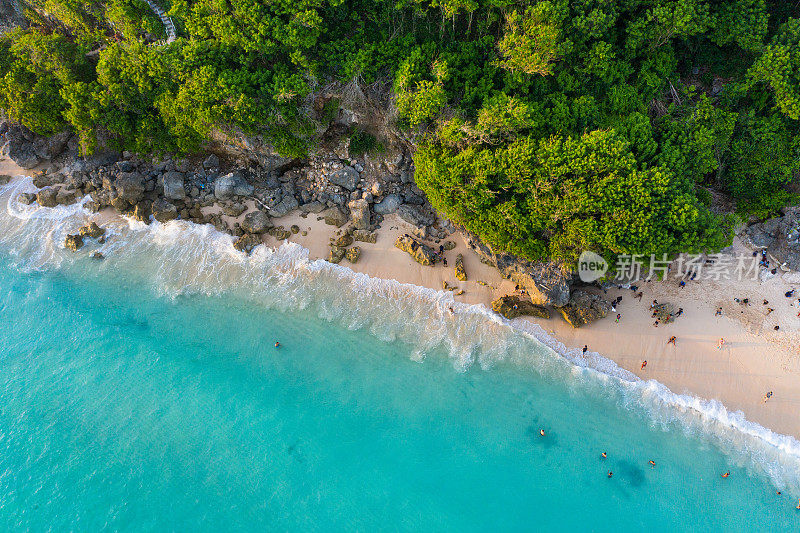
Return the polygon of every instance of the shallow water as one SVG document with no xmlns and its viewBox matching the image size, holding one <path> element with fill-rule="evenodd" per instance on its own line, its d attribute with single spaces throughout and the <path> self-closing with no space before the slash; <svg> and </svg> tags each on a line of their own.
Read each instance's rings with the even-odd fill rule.
<svg viewBox="0 0 800 533">
<path fill-rule="evenodd" d="M 262 248 L 249 260 L 232 250 L 229 237 L 178 222 L 152 228 L 118 224 L 104 249 L 109 258 L 99 263 L 88 258 L 88 249 L 75 255 L 59 249 L 65 233 L 80 226 L 87 216 L 79 209 L 38 210 L 12 203 L 0 219 L 0 530 L 370 530 L 512 530 L 550 528 L 565 531 L 760 531 L 796 531 L 800 526 L 800 471 L 795 440 L 773 434 L 724 411 L 721 406 L 672 395 L 656 384 L 633 381 L 574 365 L 532 335 L 514 329 L 476 307 L 458 306 L 455 317 L 446 312 L 450 295 L 367 278 L 323 262 L 311 262 L 297 245 L 273 252 Z M 12 188 L 0 189 L 0 205 L 5 206 Z"/>
</svg>

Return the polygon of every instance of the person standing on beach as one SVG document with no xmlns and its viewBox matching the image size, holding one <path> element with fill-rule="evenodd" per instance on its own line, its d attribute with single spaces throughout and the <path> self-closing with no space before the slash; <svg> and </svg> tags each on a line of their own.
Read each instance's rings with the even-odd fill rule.
<svg viewBox="0 0 800 533">
<path fill-rule="evenodd" d="M 717 349 L 722 349 L 725 343 L 725 342 L 724 338 L 720 338 L 717 345 Z"/>
<path fill-rule="evenodd" d="M 675 345 L 676 343 L 676 336 L 671 336 L 668 341 L 667 344 L 671 344 Z"/>
<path fill-rule="evenodd" d="M 585 358 L 585 355 L 588 350 L 588 345 L 584 345 L 584 347 L 582 349 L 582 354 Z"/>
<path fill-rule="evenodd" d="M 764 404 L 765 403 L 772 397 L 773 393 L 772 391 L 769 391 L 765 396 L 763 400 Z"/>
<path fill-rule="evenodd" d="M 647 360 L 644 360 L 641 365 L 640 371 L 641 370 L 643 370 L 647 365 Z"/>
</svg>

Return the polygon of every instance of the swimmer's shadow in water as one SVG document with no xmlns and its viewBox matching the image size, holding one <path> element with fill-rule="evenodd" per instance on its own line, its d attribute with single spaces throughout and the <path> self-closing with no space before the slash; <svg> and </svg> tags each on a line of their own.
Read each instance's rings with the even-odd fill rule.
<svg viewBox="0 0 800 533">
<path fill-rule="evenodd" d="M 526 430 L 526 434 L 533 443 L 546 449 L 555 448 L 558 444 L 557 438 L 554 434 L 548 433 L 545 428 L 545 436 L 540 435 L 540 427 L 530 426 Z"/>
</svg>

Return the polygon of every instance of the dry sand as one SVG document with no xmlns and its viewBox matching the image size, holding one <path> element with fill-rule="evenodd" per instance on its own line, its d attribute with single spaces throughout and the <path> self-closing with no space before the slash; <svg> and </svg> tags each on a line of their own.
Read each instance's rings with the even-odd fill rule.
<svg viewBox="0 0 800 533">
<path fill-rule="evenodd" d="M 656 379 L 676 393 L 689 393 L 703 398 L 720 400 L 730 411 L 741 410 L 747 418 L 773 430 L 800 438 L 800 309 L 795 298 L 783 297 L 795 277 L 800 288 L 800 275 L 780 273 L 768 280 L 694 281 L 680 289 L 677 281 L 643 282 L 638 285 L 645 294 L 640 301 L 634 299 L 631 289 L 610 289 L 605 298 L 624 297 L 616 310 L 623 316 L 617 324 L 614 315 L 579 329 L 574 329 L 557 313 L 550 319 L 531 319 L 568 347 L 579 348 L 584 345 L 644 379 Z M 443 281 L 464 290 L 465 294 L 454 299 L 465 303 L 490 305 L 491 299 L 513 292 L 514 284 L 502 278 L 497 270 L 482 263 L 459 234 L 451 235 L 457 247 L 444 253 L 449 265 L 421 266 L 393 245 L 397 235 L 411 232 L 411 227 L 397 217 L 389 216 L 382 224 L 376 244 L 356 243 L 363 251 L 357 264 L 342 263 L 357 272 L 441 290 Z M 289 239 L 309 248 L 312 258 L 327 258 L 330 239 L 337 230 L 326 225 L 313 214 L 303 218 L 296 214 L 275 221 L 288 229 L 293 223 L 309 233 L 305 236 L 295 234 Z M 683 308 L 684 312 L 675 322 L 654 327 L 649 307 L 653 299 Z M 458 253 L 462 253 L 469 282 L 456 281 L 453 265 Z M 750 299 L 751 304 L 745 307 L 732 301 L 734 297 Z M 750 251 L 737 242 L 735 252 L 750 255 Z M 725 339 L 724 349 L 716 349 L 720 336 Z M 669 336 L 677 336 L 676 345 L 667 345 Z M 773 397 L 764 404 L 763 396 L 773 390 Z M 718 307 L 724 308 L 723 316 L 714 316 Z M 275 247 L 278 242 L 270 238 L 267 243 Z M 648 363 L 644 370 L 640 365 L 645 359 Z M 768 306 L 776 310 L 767 315 Z M 777 323 L 781 331 L 772 330 Z"/>
</svg>

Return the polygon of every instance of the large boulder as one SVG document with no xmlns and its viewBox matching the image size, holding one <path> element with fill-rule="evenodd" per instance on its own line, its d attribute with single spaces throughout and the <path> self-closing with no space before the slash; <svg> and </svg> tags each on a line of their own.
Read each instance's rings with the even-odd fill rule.
<svg viewBox="0 0 800 533">
<path fill-rule="evenodd" d="M 408 234 L 403 235 L 398 237 L 394 246 L 400 249 L 411 255 L 412 259 L 421 265 L 430 266 L 434 265 L 438 258 L 433 249 L 421 243 Z"/>
<path fill-rule="evenodd" d="M 164 197 L 169 200 L 183 200 L 186 196 L 184 185 L 184 176 L 182 173 L 175 171 L 169 171 L 163 175 L 162 179 L 163 183 Z"/>
<path fill-rule="evenodd" d="M 324 222 L 329 225 L 340 227 L 344 225 L 348 221 L 348 217 L 337 207 L 332 207 L 334 208 L 329 209 L 323 213 Z"/>
<path fill-rule="evenodd" d="M 548 319 L 550 318 L 550 312 L 546 307 L 535 304 L 528 300 L 524 300 L 516 296 L 507 295 L 499 298 L 492 302 L 492 308 L 494 311 L 508 319 L 512 319 L 521 316 L 531 316 Z"/>
<path fill-rule="evenodd" d="M 273 225 L 268 215 L 262 211 L 255 211 L 245 215 L 244 219 L 241 224 L 242 230 L 248 233 L 255 234 L 261 234 L 267 232 Z"/>
<path fill-rule="evenodd" d="M 502 275 L 524 288 L 534 304 L 558 307 L 566 305 L 570 298 L 570 288 L 572 281 L 572 270 L 566 267 L 563 263 L 546 261 L 528 261 L 503 253 L 496 253 L 487 245 L 483 243 L 475 236 L 465 232 L 467 243 L 477 254 L 482 262 L 498 268 Z"/>
<path fill-rule="evenodd" d="M 151 208 L 154 219 L 162 223 L 177 219 L 178 213 L 176 206 L 162 198 L 158 198 L 152 204 Z"/>
<path fill-rule="evenodd" d="M 568 303 L 558 309 L 566 321 L 575 328 L 577 328 L 605 317 L 610 312 L 611 304 L 599 296 L 582 290 L 574 290 L 571 295 Z"/>
<path fill-rule="evenodd" d="M 398 194 L 394 193 L 388 195 L 382 200 L 374 205 L 373 209 L 376 214 L 386 215 L 396 212 L 403 202 L 402 197 Z"/>
<path fill-rule="evenodd" d="M 41 207 L 48 207 L 52 208 L 58 205 L 57 196 L 58 192 L 55 188 L 51 187 L 44 187 L 38 191 L 37 196 L 37 201 Z"/>
<path fill-rule="evenodd" d="M 367 230 L 370 226 L 370 208 L 368 203 L 363 199 L 358 199 L 349 202 L 348 206 L 350 209 L 351 219 L 355 228 L 359 230 Z"/>
<path fill-rule="evenodd" d="M 254 191 L 254 187 L 247 182 L 243 172 L 238 170 L 217 178 L 214 183 L 214 194 L 217 199 L 224 199 L 236 196 L 251 196 Z"/>
<path fill-rule="evenodd" d="M 359 173 L 353 167 L 347 166 L 328 175 L 328 180 L 332 183 L 351 191 L 355 190 L 359 179 Z"/>
<path fill-rule="evenodd" d="M 143 197 L 145 190 L 145 177 L 138 173 L 119 173 L 114 182 L 114 188 L 119 198 L 131 204 L 137 204 Z"/>
<path fill-rule="evenodd" d="M 72 135 L 68 130 L 48 137 L 40 137 L 35 140 L 33 146 L 35 154 L 42 160 L 48 160 L 52 159 L 63 152 L 66 147 L 69 140 Z"/>
<path fill-rule="evenodd" d="M 429 226 L 435 223 L 436 218 L 435 213 L 431 208 L 426 206 L 411 205 L 406 204 L 401 206 L 396 210 L 399 217 L 409 223 L 418 227 Z"/>
<path fill-rule="evenodd" d="M 282 199 L 269 209 L 269 214 L 275 218 L 279 218 L 287 215 L 299 206 L 297 199 L 292 195 L 283 195 Z"/>
</svg>

